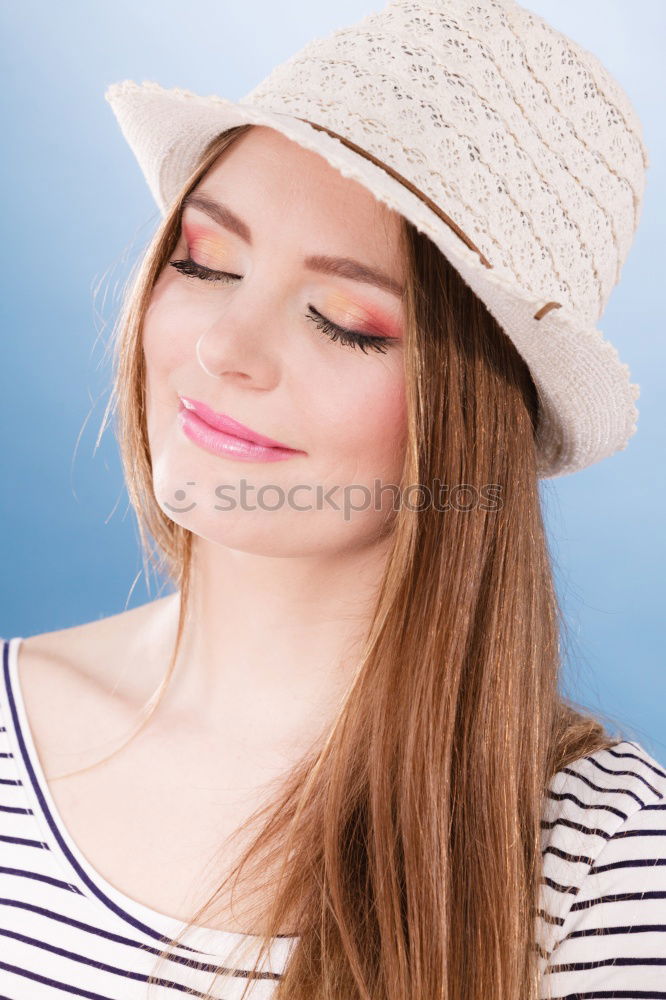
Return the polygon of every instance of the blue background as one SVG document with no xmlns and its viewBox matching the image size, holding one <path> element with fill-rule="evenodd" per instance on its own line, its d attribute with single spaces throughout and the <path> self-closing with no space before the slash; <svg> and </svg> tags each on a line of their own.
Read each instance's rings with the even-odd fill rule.
<svg viewBox="0 0 666 1000">
<path fill-rule="evenodd" d="M 102 95 L 108 83 L 130 77 L 238 99 L 311 38 L 324 35 L 382 7 L 362 0 L 311 3 L 307 0 L 251 0 L 242 4 L 164 0 L 70 0 L 61 4 L 23 0 L 0 5 L 5 154 L 0 164 L 3 203 L 2 278 L 3 327 L 0 406 L 4 481 L 1 493 L 3 568 L 0 636 L 31 635 L 105 617 L 159 596 L 154 579 L 148 587 L 111 424 L 95 449 L 109 390 L 111 370 L 107 347 L 125 278 L 158 223 L 160 213 Z M 541 484 L 559 593 L 569 622 L 563 690 L 666 762 L 666 683 L 663 632 L 665 546 L 662 515 L 664 492 L 664 339 L 664 182 L 663 43 L 666 25 L 666 2 L 653 0 L 526 0 L 526 6 L 596 54 L 623 85 L 640 116 L 651 161 L 641 224 L 622 275 L 600 324 L 641 386 L 639 429 L 626 450 L 579 473 Z"/>
</svg>

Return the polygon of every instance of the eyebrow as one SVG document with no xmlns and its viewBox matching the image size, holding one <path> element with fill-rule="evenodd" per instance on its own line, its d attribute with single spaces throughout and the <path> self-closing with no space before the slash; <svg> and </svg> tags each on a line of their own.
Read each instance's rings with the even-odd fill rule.
<svg viewBox="0 0 666 1000">
<path fill-rule="evenodd" d="M 377 269 L 348 257 L 334 257 L 323 255 L 313 255 L 305 258 L 303 262 L 308 269 L 322 273 L 375 285 L 401 297 L 404 293 L 404 285 L 387 274 Z M 199 209 L 221 226 L 234 233 L 250 245 L 252 245 L 251 231 L 245 222 L 234 213 L 227 206 L 201 194 L 188 195 L 183 204 L 183 210 L 187 207 Z"/>
</svg>

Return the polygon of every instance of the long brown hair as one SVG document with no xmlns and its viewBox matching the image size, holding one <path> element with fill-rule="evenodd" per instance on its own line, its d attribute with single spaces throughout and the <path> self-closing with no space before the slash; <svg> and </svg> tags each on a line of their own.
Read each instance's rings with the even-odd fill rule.
<svg viewBox="0 0 666 1000">
<path fill-rule="evenodd" d="M 291 773 L 272 802 L 253 817 L 264 822 L 233 870 L 191 919 L 196 923 L 241 871 L 262 872 L 267 856 L 280 861 L 259 961 L 282 927 L 293 927 L 298 939 L 275 993 L 276 1000 L 531 1000 L 538 997 L 535 927 L 541 872 L 540 827 L 546 784 L 555 772 L 577 758 L 617 742 L 598 720 L 580 711 L 559 693 L 561 619 L 540 503 L 535 444 L 539 400 L 529 370 L 508 337 L 435 245 L 403 218 L 402 236 L 407 265 L 405 364 L 409 431 L 401 487 L 444 483 L 476 490 L 476 501 L 438 509 L 433 503 L 404 505 L 396 512 L 390 548 L 360 664 L 329 733 Z M 145 707 L 142 726 L 155 710 L 173 672 L 189 608 L 192 534 L 163 513 L 154 496 L 147 434 L 142 324 L 154 285 L 179 239 L 183 201 L 231 143 L 254 126 L 244 125 L 214 138 L 162 221 L 128 290 L 117 326 L 113 391 L 105 418 L 113 410 L 130 501 L 136 514 L 144 554 L 181 594 L 177 638 L 164 679 Z"/>
</svg>

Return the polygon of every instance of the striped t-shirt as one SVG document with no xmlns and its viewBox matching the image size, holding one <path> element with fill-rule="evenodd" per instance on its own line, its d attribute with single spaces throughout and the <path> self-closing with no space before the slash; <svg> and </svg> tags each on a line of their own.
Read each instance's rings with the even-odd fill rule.
<svg viewBox="0 0 666 1000">
<path fill-rule="evenodd" d="M 39 761 L 22 697 L 17 659 L 21 637 L 3 641 L 3 663 L 0 699 L 0 1000 L 55 1000 L 59 997 L 83 997 L 95 1000 L 163 1000 L 187 995 L 204 996 L 219 965 L 227 969 L 212 988 L 212 995 L 223 1000 L 239 998 L 257 953 L 259 937 L 197 926 L 184 934 L 185 945 L 157 963 L 160 948 L 187 925 L 124 895 L 98 873 L 77 848 L 58 813 Z M 626 741 L 580 759 L 556 774 L 550 781 L 542 825 L 544 873 L 536 919 L 536 945 L 540 956 L 541 998 L 666 998 L 666 770 L 637 743 Z M 251 1000 L 268 1000 L 298 938 L 277 937 L 252 986 Z M 241 958 L 229 950 L 242 944 Z M 148 986 L 151 973 L 158 981 Z"/>
</svg>

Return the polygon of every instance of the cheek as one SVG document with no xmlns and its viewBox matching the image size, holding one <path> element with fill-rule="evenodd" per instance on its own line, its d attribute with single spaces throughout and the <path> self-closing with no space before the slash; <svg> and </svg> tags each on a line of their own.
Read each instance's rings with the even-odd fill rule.
<svg viewBox="0 0 666 1000">
<path fill-rule="evenodd" d="M 394 481 L 402 466 L 406 441 L 407 426 L 406 403 L 402 353 L 397 351 L 392 357 L 378 362 L 374 371 L 368 371 L 374 365 L 371 357 L 355 359 L 358 370 L 356 379 L 349 378 L 329 388 L 328 392 L 319 398 L 326 400 L 321 421 L 330 447 L 322 449 L 334 463 L 338 474 L 342 470 L 347 481 L 370 482 L 376 476 Z M 363 362 L 369 367 L 363 372 Z"/>
<path fill-rule="evenodd" d="M 145 369 L 145 385 L 148 435 L 152 450 L 156 455 L 172 430 L 177 409 L 178 375 L 190 361 L 194 345 L 190 335 L 194 336 L 196 326 L 193 322 L 192 305 L 185 306 L 182 299 L 166 281 L 161 286 L 159 282 L 154 289 L 143 323 L 142 340 Z"/>
<path fill-rule="evenodd" d="M 165 374 L 177 368 L 188 356 L 190 341 L 186 331 L 195 332 L 196 323 L 191 304 L 185 304 L 182 295 L 179 295 L 171 283 L 166 282 L 161 285 L 157 284 L 154 290 L 145 316 L 143 328 L 143 347 L 147 368 L 155 374 Z"/>
</svg>

